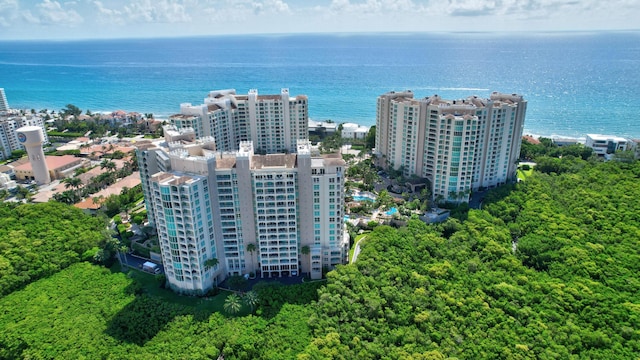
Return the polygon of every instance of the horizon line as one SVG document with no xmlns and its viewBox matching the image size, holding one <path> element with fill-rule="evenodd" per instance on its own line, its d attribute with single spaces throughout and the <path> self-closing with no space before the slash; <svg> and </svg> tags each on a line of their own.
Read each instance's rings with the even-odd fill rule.
<svg viewBox="0 0 640 360">
<path fill-rule="evenodd" d="M 640 33 L 640 28 L 636 29 L 608 29 L 588 30 L 584 29 L 580 30 L 528 30 L 506 31 L 502 30 L 490 31 L 472 31 L 468 30 L 452 31 L 360 31 L 338 32 L 309 32 L 273 33 L 244 33 L 179 35 L 173 36 L 166 35 L 160 36 L 107 37 L 63 38 L 56 39 L 46 38 L 20 39 L 0 39 L 0 43 L 23 42 L 74 42 L 97 41 L 124 40 L 170 40 L 181 39 L 239 37 L 284 37 L 307 36 L 351 36 L 374 35 L 390 36 L 423 35 L 498 35 L 506 37 L 524 35 L 539 35 L 562 34 L 585 35 L 615 33 Z"/>
</svg>

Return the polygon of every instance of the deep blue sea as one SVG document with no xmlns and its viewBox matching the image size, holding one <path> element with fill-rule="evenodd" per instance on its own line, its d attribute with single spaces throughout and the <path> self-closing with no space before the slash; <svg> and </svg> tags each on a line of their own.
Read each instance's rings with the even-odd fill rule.
<svg viewBox="0 0 640 360">
<path fill-rule="evenodd" d="M 107 40 L 60 42 L 0 42 L 0 87 L 4 87 L 10 106 L 14 108 L 59 109 L 70 103 L 95 112 L 121 109 L 164 116 L 179 112 L 179 104 L 185 102 L 200 104 L 209 90 L 232 88 L 243 94 L 256 87 L 261 94 L 277 93 L 285 86 L 292 93 L 309 95 L 309 111 L 311 119 L 374 125 L 377 96 L 388 91 L 411 89 L 418 98 L 436 94 L 452 99 L 476 95 L 487 98 L 494 91 L 523 94 L 529 102 L 525 125 L 526 133 L 549 136 L 554 135 L 581 137 L 588 133 L 601 133 L 640 138 L 640 32 L 606 33 L 488 34 L 484 33 L 428 34 L 260 35 L 165 39 Z"/>
</svg>

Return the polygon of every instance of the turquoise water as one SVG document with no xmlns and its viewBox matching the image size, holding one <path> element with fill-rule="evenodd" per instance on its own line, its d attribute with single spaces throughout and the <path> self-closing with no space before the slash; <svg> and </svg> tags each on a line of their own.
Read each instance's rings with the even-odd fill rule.
<svg viewBox="0 0 640 360">
<path fill-rule="evenodd" d="M 374 198 L 367 196 L 362 196 L 356 195 L 358 196 L 352 196 L 352 199 L 355 201 L 365 201 L 374 202 L 375 200 Z"/>
<path fill-rule="evenodd" d="M 179 111 L 179 104 L 184 102 L 201 103 L 207 92 L 214 89 L 235 88 L 240 94 L 256 87 L 261 94 L 279 93 L 280 88 L 288 87 L 291 94 L 308 94 L 310 118 L 319 120 L 351 121 L 366 125 L 375 124 L 376 96 L 391 90 L 412 89 L 418 98 L 435 94 L 452 99 L 475 95 L 486 97 L 493 91 L 522 93 L 528 101 L 525 131 L 533 134 L 583 137 L 587 133 L 603 133 L 640 138 L 640 126 L 636 100 L 640 90 L 640 32 L 603 32 L 599 33 L 550 33 L 522 35 L 486 34 L 394 34 L 239 36 L 163 39 L 56 42 L 0 42 L 0 87 L 4 87 L 10 105 L 15 108 L 60 109 L 71 103 L 94 112 L 120 109 L 166 116 Z"/>
<path fill-rule="evenodd" d="M 388 216 L 391 216 L 397 213 L 398 212 L 397 208 L 393 207 L 391 209 L 384 213 Z"/>
</svg>

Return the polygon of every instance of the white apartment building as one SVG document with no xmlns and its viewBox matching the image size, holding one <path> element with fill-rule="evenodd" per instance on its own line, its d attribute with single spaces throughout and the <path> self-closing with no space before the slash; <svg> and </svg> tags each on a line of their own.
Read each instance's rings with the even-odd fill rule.
<svg viewBox="0 0 640 360">
<path fill-rule="evenodd" d="M 27 126 L 37 126 L 41 128 L 43 132 L 45 143 L 49 143 L 44 120 L 40 115 L 42 114 L 28 114 L 22 115 L 19 113 L 8 113 L 4 115 L 0 115 L 0 159 L 5 159 L 11 156 L 11 152 L 17 150 L 25 150 L 24 146 L 18 141 L 16 129 Z"/>
<path fill-rule="evenodd" d="M 312 158 L 309 141 L 302 140 L 297 143 L 295 154 L 278 154 L 256 155 L 252 142 L 240 142 L 237 152 L 216 151 L 216 142 L 212 137 L 195 140 L 193 129 L 165 128 L 166 142 L 140 144 L 137 149 L 142 183 L 150 219 L 157 227 L 163 262 L 168 281 L 172 288 L 181 292 L 204 292 L 221 282 L 228 276 L 255 273 L 262 277 L 278 277 L 309 273 L 312 278 L 321 278 L 323 269 L 347 262 L 349 238 L 344 228 L 344 162 L 337 154 Z M 217 259 L 219 265 L 209 268 L 204 263 L 211 258 Z M 254 251 L 248 252 L 248 244 L 256 246 Z"/>
<path fill-rule="evenodd" d="M 599 156 L 606 156 L 610 154 L 613 154 L 617 151 L 625 151 L 631 149 L 632 145 L 630 141 L 624 138 L 616 136 L 611 135 L 591 134 L 587 134 L 586 137 L 585 146 L 589 147 L 593 149 L 595 154 Z"/>
<path fill-rule="evenodd" d="M 214 137 L 218 148 L 225 151 L 236 151 L 241 141 L 253 141 L 257 153 L 295 152 L 297 139 L 308 139 L 308 98 L 302 94 L 291 98 L 288 89 L 282 89 L 280 94 L 274 95 L 259 95 L 257 90 L 252 88 L 247 95 L 237 95 L 234 89 L 211 91 L 204 100 L 204 104 L 195 106 L 189 103 L 184 103 L 180 105 L 181 113 L 169 117 L 170 123 L 177 127 L 189 127 L 194 129 L 197 137 L 210 136 Z"/>
<path fill-rule="evenodd" d="M 9 111 L 9 107 L 5 92 L 4 88 L 0 88 L 0 113 Z"/>
<path fill-rule="evenodd" d="M 342 138 L 347 139 L 357 139 L 361 140 L 365 139 L 368 133 L 370 128 L 366 126 L 360 125 L 353 123 L 343 123 L 342 126 L 342 130 L 341 134 Z"/>
<path fill-rule="evenodd" d="M 468 201 L 471 191 L 501 185 L 515 177 L 527 104 L 521 95 L 493 92 L 489 99 L 483 99 L 473 96 L 459 100 L 444 100 L 437 95 L 415 100 L 411 91 L 383 93 L 378 99 L 376 125 L 376 152 L 379 165 L 403 170 L 404 176 L 416 175 L 430 180 L 432 195 L 436 198 L 455 202 Z"/>
</svg>

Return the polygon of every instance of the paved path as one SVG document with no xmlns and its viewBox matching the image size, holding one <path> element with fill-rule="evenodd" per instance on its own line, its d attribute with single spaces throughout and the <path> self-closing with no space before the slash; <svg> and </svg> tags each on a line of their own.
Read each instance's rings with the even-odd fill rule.
<svg viewBox="0 0 640 360">
<path fill-rule="evenodd" d="M 362 240 L 366 239 L 366 236 L 363 236 L 361 239 L 356 242 L 352 259 L 350 263 L 355 263 L 360 252 L 360 244 Z"/>
</svg>

